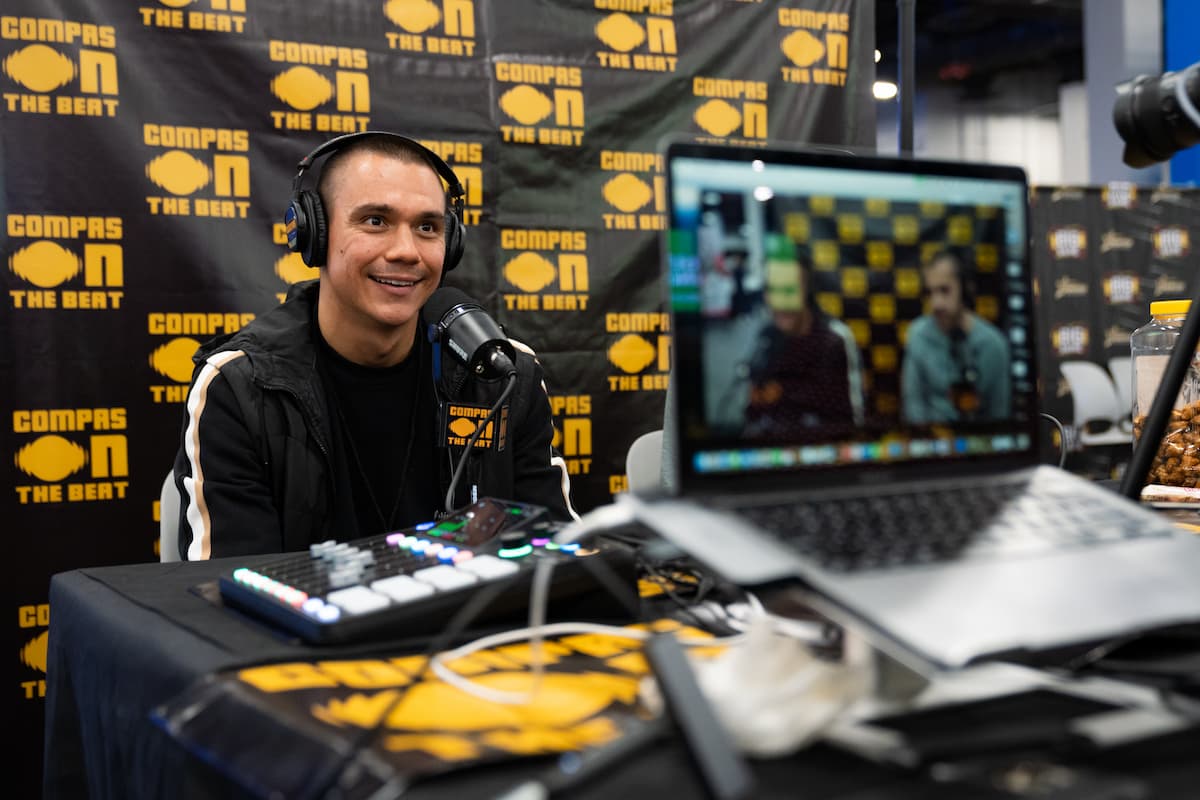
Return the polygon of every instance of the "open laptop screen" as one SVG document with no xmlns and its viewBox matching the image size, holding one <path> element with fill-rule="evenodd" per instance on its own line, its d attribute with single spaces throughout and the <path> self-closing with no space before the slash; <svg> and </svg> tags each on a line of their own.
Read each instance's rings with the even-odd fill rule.
<svg viewBox="0 0 1200 800">
<path fill-rule="evenodd" d="M 674 333 L 673 399 L 682 490 L 721 486 L 744 475 L 760 488 L 796 486 L 796 473 L 806 476 L 803 485 L 842 484 L 859 476 L 874 481 L 913 467 L 924 473 L 984 466 L 1006 467 L 1038 461 L 1038 418 L 1032 278 L 1029 265 L 1026 178 L 1019 168 L 788 149 L 673 141 L 664 148 L 670 220 L 665 240 L 669 305 Z"/>
</svg>

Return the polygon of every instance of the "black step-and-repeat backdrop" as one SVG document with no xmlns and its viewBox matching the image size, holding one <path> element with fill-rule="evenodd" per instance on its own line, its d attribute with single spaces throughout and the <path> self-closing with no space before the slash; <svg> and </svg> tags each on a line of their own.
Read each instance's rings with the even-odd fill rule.
<svg viewBox="0 0 1200 800">
<path fill-rule="evenodd" d="M 625 486 L 623 455 L 636 435 L 660 425 L 672 341 L 661 301 L 658 239 L 665 222 L 659 142 L 668 133 L 722 140 L 780 140 L 873 146 L 873 4 L 857 0 L 184 0 L 5 0 L 0 15 L 0 246 L 7 296 L 0 310 L 0 447 L 4 485 L 0 509 L 7 555 L 2 603 L 8 615 L 10 734 L 20 742 L 6 780 L 36 788 L 40 766 L 49 576 L 64 569 L 156 559 L 158 492 L 175 450 L 191 355 L 203 339 L 237 329 L 281 299 L 289 284 L 316 274 L 286 250 L 280 220 L 299 158 L 328 137 L 355 130 L 388 129 L 419 138 L 452 164 L 466 186 L 467 253 L 452 282 L 481 301 L 510 333 L 537 349 L 547 369 L 558 429 L 581 511 L 607 502 Z"/>
<path fill-rule="evenodd" d="M 1043 409 L 1066 424 L 1069 469 L 1095 474 L 1118 473 L 1132 452 L 1129 413 L 1134 391 L 1129 360 L 1131 332 L 1150 320 L 1150 304 L 1157 300 L 1189 299 L 1195 294 L 1200 263 L 1200 189 L 1138 186 L 1123 183 L 1091 187 L 1036 187 L 1032 192 L 1032 249 L 1039 294 L 1037 300 L 1043 337 L 1042 388 Z M 1071 366 L 1085 361 L 1099 369 L 1082 369 L 1083 382 Z M 1116 407 L 1115 424 L 1107 424 L 1110 406 Z"/>
</svg>

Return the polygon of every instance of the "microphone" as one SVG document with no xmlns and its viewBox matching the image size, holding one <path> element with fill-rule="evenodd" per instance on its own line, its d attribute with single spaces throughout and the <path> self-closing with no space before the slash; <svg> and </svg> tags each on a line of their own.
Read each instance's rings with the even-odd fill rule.
<svg viewBox="0 0 1200 800">
<path fill-rule="evenodd" d="M 429 320 L 428 335 L 431 342 L 443 342 L 465 364 L 478 375 L 489 377 L 502 377 L 515 374 L 515 348 L 498 326 L 477 302 L 459 289 L 444 286 L 437 289 L 424 306 L 425 318 Z"/>
<path fill-rule="evenodd" d="M 951 401 L 961 418 L 971 419 L 979 412 L 982 402 L 977 387 L 978 371 L 972 362 L 966 342 L 966 332 L 960 327 L 956 326 L 950 332 L 952 358 L 959 368 L 959 378 L 950 388 Z"/>
</svg>

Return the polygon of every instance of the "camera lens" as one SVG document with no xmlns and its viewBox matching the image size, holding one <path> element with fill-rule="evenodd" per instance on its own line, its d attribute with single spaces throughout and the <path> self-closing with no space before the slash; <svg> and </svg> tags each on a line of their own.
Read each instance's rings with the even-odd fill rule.
<svg viewBox="0 0 1200 800">
<path fill-rule="evenodd" d="M 1200 142 L 1200 114 L 1196 111 L 1200 103 L 1200 64 L 1194 64 L 1181 72 L 1169 72 L 1158 77 L 1139 75 L 1119 95 L 1113 109 L 1113 119 L 1118 132 L 1125 143 L 1123 161 L 1130 167 L 1141 168 L 1166 160 L 1179 151 Z"/>
</svg>

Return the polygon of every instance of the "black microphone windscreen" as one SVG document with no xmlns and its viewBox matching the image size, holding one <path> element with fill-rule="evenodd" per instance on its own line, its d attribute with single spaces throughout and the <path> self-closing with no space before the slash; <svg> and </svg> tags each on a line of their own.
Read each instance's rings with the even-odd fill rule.
<svg viewBox="0 0 1200 800">
<path fill-rule="evenodd" d="M 426 318 L 430 323 L 438 323 L 453 309 L 460 306 L 467 305 L 479 307 L 479 304 L 463 291 L 454 287 L 443 286 L 435 290 L 426 303 L 424 307 Z"/>
</svg>

